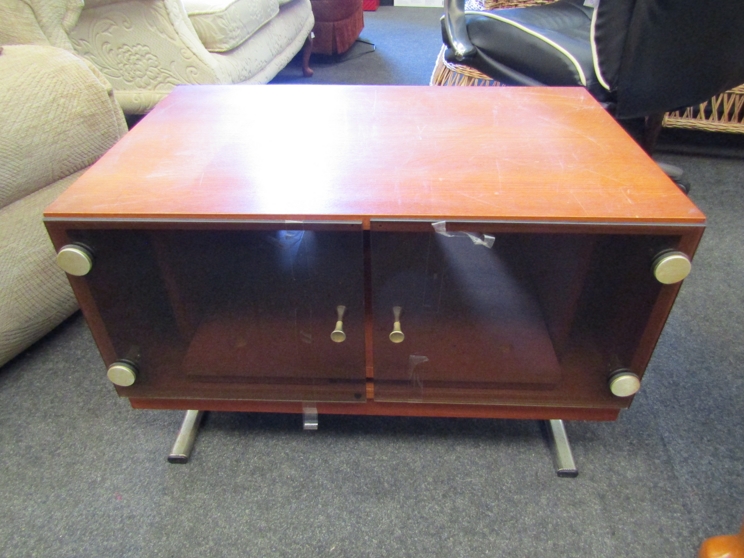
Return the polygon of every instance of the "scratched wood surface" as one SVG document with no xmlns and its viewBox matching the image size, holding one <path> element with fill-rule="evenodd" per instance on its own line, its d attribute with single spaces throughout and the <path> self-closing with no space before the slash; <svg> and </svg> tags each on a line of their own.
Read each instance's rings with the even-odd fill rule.
<svg viewBox="0 0 744 558">
<path fill-rule="evenodd" d="M 102 158 L 45 212 L 48 218 L 226 219 L 363 220 L 367 226 L 371 218 L 455 219 L 525 221 L 701 224 L 706 218 L 584 90 L 575 88 L 469 88 L 366 86 L 180 86 Z"/>
</svg>

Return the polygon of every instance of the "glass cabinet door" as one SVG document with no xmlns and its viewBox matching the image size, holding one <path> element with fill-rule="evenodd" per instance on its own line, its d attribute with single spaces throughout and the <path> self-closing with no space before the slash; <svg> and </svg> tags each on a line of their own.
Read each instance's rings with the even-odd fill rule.
<svg viewBox="0 0 744 558">
<path fill-rule="evenodd" d="M 479 392 L 498 389 L 550 390 L 560 382 L 561 370 L 539 306 L 533 294 L 530 282 L 515 253 L 516 247 L 504 236 L 486 240 L 488 246 L 467 235 L 446 236 L 432 233 L 410 232 L 373 232 L 372 237 L 372 287 L 375 321 L 374 333 L 375 397 L 381 400 L 437 400 L 439 395 L 449 401 L 466 400 Z M 391 335 L 396 319 L 398 314 L 402 336 Z"/>
<path fill-rule="evenodd" d="M 514 227 L 485 226 L 486 233 L 459 232 L 439 234 L 428 225 L 387 222 L 373 222 L 371 234 L 371 292 L 374 321 L 373 345 L 375 400 L 390 401 L 621 408 L 629 406 L 629 399 L 616 397 L 607 386 L 611 376 L 621 370 L 641 376 L 671 304 L 675 287 L 662 285 L 651 272 L 655 255 L 678 245 L 681 237 L 635 233 L 613 234 L 542 232 L 516 232 Z"/>
<path fill-rule="evenodd" d="M 133 386 L 119 389 L 121 394 L 132 397 L 176 397 L 330 401 L 356 401 L 364 399 L 365 374 L 364 327 L 364 257 L 361 224 L 334 225 L 289 229 L 262 225 L 252 230 L 69 230 L 71 240 L 88 246 L 94 255 L 94 268 L 85 279 L 118 359 L 134 362 L 139 372 Z"/>
</svg>

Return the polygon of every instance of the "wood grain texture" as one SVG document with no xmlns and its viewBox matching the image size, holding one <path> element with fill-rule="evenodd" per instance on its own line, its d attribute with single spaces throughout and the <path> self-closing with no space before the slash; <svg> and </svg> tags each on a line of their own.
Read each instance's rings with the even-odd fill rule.
<svg viewBox="0 0 744 558">
<path fill-rule="evenodd" d="M 253 219 L 332 220 L 387 218 L 483 220 L 594 223 L 647 223 L 702 224 L 706 218 L 591 97 L 581 88 L 461 88 L 366 86 L 186 86 L 177 88 L 46 211 L 47 218 L 87 218 L 247 220 Z"/>
</svg>

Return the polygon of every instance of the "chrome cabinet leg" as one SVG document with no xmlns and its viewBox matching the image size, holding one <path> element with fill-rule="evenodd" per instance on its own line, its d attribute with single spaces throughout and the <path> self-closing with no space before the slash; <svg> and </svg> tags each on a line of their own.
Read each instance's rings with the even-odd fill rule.
<svg viewBox="0 0 744 558">
<path fill-rule="evenodd" d="M 168 463 L 187 463 L 191 453 L 199 428 L 201 422 L 205 411 L 189 410 L 186 413 L 174 444 L 168 457 Z"/>
<path fill-rule="evenodd" d="M 303 405 L 303 430 L 318 430 L 318 413 L 316 405 Z"/>
<path fill-rule="evenodd" d="M 545 422 L 544 420 L 553 456 L 554 464 L 557 475 L 561 477 L 574 477 L 578 476 L 578 470 L 575 464 L 563 422 L 562 420 L 550 420 Z"/>
</svg>

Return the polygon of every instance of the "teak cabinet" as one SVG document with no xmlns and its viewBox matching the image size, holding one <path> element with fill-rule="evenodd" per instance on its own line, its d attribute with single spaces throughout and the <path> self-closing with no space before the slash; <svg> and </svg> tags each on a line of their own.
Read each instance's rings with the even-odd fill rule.
<svg viewBox="0 0 744 558">
<path fill-rule="evenodd" d="M 305 403 L 317 405 L 320 412 L 416 415 L 612 419 L 631 403 L 703 231 L 705 217 L 582 90 L 521 89 L 485 91 L 463 88 L 300 87 L 288 128 L 301 135 L 325 117 L 341 140 L 336 154 L 304 142 L 312 157 L 287 149 L 273 163 L 291 165 L 293 155 L 320 168 L 273 169 L 253 134 L 279 149 L 282 141 L 261 114 L 241 114 L 241 95 L 259 96 L 247 105 L 284 102 L 294 87 L 178 88 L 46 212 L 46 223 L 117 390 L 137 407 L 218 410 L 300 411 Z M 486 143 L 444 158 L 440 143 L 474 136 Z M 497 114 L 516 103 L 522 117 Z M 297 171 L 309 192 L 288 181 Z M 607 159 L 620 158 L 610 172 Z"/>
</svg>

